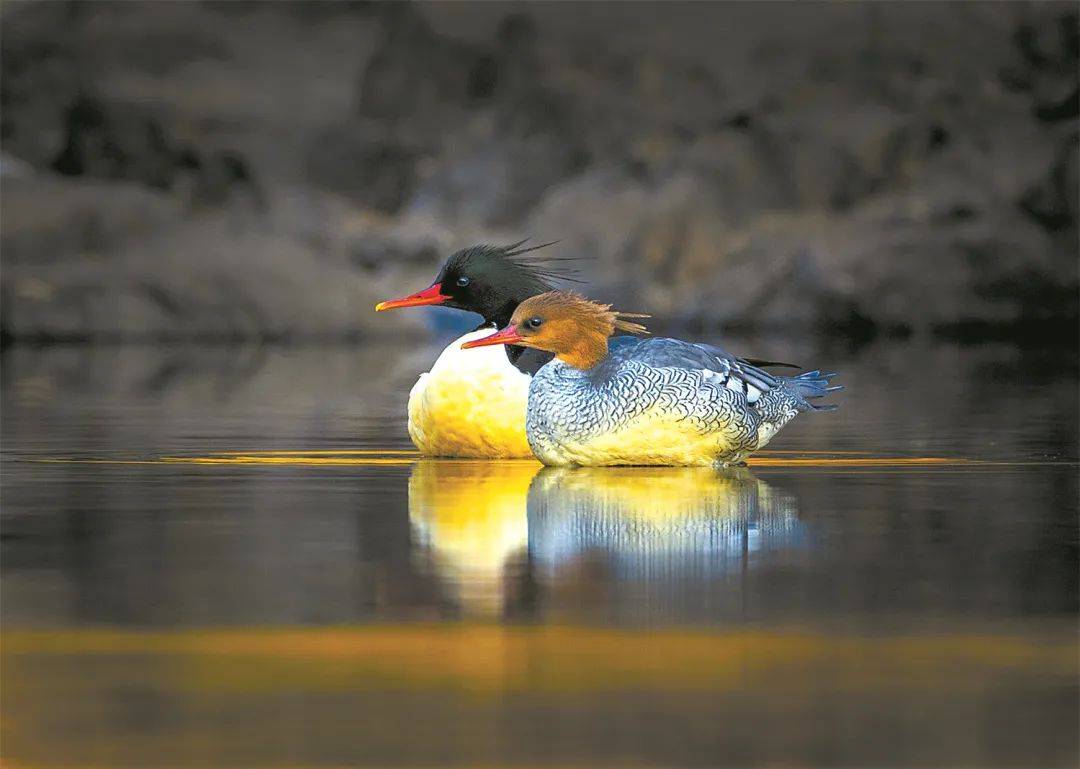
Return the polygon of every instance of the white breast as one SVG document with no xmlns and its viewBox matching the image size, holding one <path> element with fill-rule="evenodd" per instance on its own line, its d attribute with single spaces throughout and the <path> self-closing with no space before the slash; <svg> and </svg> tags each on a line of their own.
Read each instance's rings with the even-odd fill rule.
<svg viewBox="0 0 1080 769">
<path fill-rule="evenodd" d="M 464 350 L 460 348 L 464 342 L 489 336 L 494 330 L 482 329 L 464 335 L 447 346 L 427 373 L 422 374 L 410 393 L 409 404 L 409 431 L 415 445 L 426 455 L 491 458 L 532 456 L 525 434 L 525 416 L 530 378 L 510 364 L 502 345 Z"/>
</svg>

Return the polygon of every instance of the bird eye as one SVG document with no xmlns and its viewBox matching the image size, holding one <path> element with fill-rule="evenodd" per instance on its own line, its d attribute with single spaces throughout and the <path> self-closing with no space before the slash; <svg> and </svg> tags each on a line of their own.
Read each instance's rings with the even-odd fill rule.
<svg viewBox="0 0 1080 769">
<path fill-rule="evenodd" d="M 456 281 L 456 285 L 460 287 L 466 287 L 470 285 L 471 281 L 469 277 L 465 276 L 459 276 Z"/>
<path fill-rule="evenodd" d="M 543 319 L 539 317 L 532 317 L 525 322 L 525 326 L 530 329 L 535 329 L 541 326 Z"/>
</svg>

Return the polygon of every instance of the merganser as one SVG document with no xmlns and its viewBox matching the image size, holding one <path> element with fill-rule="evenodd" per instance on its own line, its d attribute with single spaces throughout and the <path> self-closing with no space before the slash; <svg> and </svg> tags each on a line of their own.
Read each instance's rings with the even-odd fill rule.
<svg viewBox="0 0 1080 769">
<path fill-rule="evenodd" d="M 742 463 L 749 454 L 765 446 L 778 431 L 800 411 L 831 410 L 836 406 L 814 406 L 809 401 L 841 388 L 828 386 L 833 375 L 812 371 L 793 377 L 775 376 L 717 347 L 664 338 L 610 337 L 616 329 L 633 333 L 647 333 L 643 326 L 627 319 L 646 317 L 618 312 L 570 292 L 550 291 L 520 303 L 506 327 L 492 335 L 462 344 L 463 349 L 511 343 L 552 352 L 556 358 L 538 371 L 530 385 L 525 430 L 534 455 L 547 465 L 732 465 Z"/>
<path fill-rule="evenodd" d="M 529 254 L 551 243 L 524 248 L 525 240 L 507 246 L 477 245 L 454 253 L 445 262 L 432 285 L 420 292 L 376 305 L 376 311 L 424 305 L 439 305 L 477 313 L 484 317 L 481 326 L 457 339 L 443 350 L 429 372 L 422 373 L 410 393 L 408 403 L 408 432 L 414 444 L 425 455 L 476 458 L 532 457 L 525 431 L 525 414 L 530 377 L 554 356 L 549 353 L 520 346 L 506 346 L 505 351 L 491 350 L 482 355 L 462 352 L 462 344 L 487 336 L 490 330 L 506 326 L 518 304 L 531 296 L 551 290 L 553 280 L 574 281 L 572 271 L 558 270 L 558 263 L 572 259 Z"/>
</svg>

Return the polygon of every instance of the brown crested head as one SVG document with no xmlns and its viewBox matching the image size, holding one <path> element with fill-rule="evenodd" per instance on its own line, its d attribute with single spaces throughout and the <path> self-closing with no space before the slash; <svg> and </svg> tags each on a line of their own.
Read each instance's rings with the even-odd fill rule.
<svg viewBox="0 0 1080 769">
<path fill-rule="evenodd" d="M 518 305 L 507 327 L 492 336 L 466 343 L 463 347 L 475 347 L 493 344 L 512 344 L 549 351 L 568 364 L 580 369 L 592 368 L 607 355 L 607 340 L 616 331 L 643 334 L 648 333 L 643 325 L 627 320 L 631 318 L 645 318 L 650 316 L 614 311 L 610 305 L 591 301 L 576 293 L 563 291 L 552 291 L 531 297 Z"/>
</svg>

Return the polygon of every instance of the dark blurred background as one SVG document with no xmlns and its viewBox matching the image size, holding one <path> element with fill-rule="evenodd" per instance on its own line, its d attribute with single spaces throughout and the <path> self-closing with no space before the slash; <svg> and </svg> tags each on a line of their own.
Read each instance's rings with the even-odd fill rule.
<svg viewBox="0 0 1080 769">
<path fill-rule="evenodd" d="M 421 325 L 420 312 L 373 316 L 374 301 L 424 286 L 445 254 L 473 242 L 561 238 L 551 253 L 579 257 L 591 293 L 691 329 L 815 330 L 855 338 L 920 334 L 1075 344 L 1077 329 L 1077 7 L 1075 3 L 721 3 L 49 2 L 8 0 L 2 7 L 2 331 L 5 342 L 137 339 L 356 339 Z"/>
<path fill-rule="evenodd" d="M 0 342 L 0 597 L 3 766 L 1077 766 L 1080 399 L 1078 395 L 1078 3 L 699 3 L 79 2 L 0 0 Z M 577 262 L 588 294 L 655 317 L 653 327 L 750 355 L 839 371 L 838 412 L 801 416 L 735 477 L 701 468 L 542 470 L 535 463 L 417 461 L 405 430 L 407 392 L 453 333 L 477 322 L 452 311 L 373 313 L 375 302 L 426 287 L 446 254 L 477 242 L 509 243 L 529 236 Z"/>
</svg>

